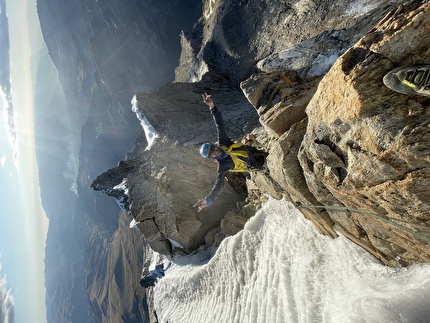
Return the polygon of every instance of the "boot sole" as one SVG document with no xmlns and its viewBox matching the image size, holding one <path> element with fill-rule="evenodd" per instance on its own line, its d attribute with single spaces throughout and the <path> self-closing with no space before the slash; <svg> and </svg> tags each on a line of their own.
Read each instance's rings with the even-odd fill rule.
<svg viewBox="0 0 430 323">
<path fill-rule="evenodd" d="M 430 64 L 418 64 L 416 65 L 412 65 L 399 67 L 391 71 L 384 76 L 383 81 L 384 85 L 388 88 L 394 91 L 402 94 L 411 95 L 417 95 L 430 97 L 430 91 L 427 93 L 418 92 L 414 89 L 412 84 L 406 81 L 404 83 L 398 78 L 397 74 L 401 74 L 402 72 L 406 73 L 408 71 L 412 69 L 430 69 Z"/>
</svg>

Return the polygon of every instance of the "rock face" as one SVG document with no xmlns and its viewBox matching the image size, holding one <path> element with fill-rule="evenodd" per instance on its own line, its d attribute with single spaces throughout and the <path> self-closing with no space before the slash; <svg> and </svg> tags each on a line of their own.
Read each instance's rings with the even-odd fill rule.
<svg viewBox="0 0 430 323">
<path fill-rule="evenodd" d="M 292 38 L 288 41 L 276 38 L 268 47 L 263 44 L 275 29 L 257 24 L 254 34 L 248 29 L 239 30 L 229 22 L 233 19 L 227 10 L 253 8 L 252 1 L 238 9 L 227 1 L 205 3 L 204 17 L 192 31 L 183 35 L 183 51 L 181 63 L 177 70 L 177 80 L 195 83 L 172 83 L 154 93 L 137 95 L 140 110 L 161 136 L 150 150 L 139 144 L 125 162 L 134 167 L 122 171 L 121 179 L 127 177 L 131 211 L 146 239 L 154 250 L 166 254 L 179 245 L 182 250 L 189 252 L 204 244 L 218 243 L 227 235 L 236 233 L 268 195 L 278 199 L 284 198 L 296 204 L 306 218 L 312 221 L 322 233 L 332 237 L 342 234 L 363 247 L 383 262 L 391 266 L 430 261 L 430 196 L 426 189 L 429 184 L 429 98 L 401 95 L 384 87 L 382 77 L 398 65 L 428 62 L 430 38 L 426 36 L 429 28 L 430 10 L 428 2 L 415 0 L 398 6 L 378 22 L 389 9 L 382 1 L 361 15 L 354 11 L 358 7 L 330 3 L 305 1 L 263 6 L 278 19 L 290 17 L 292 25 L 309 24 L 309 29 L 283 30 Z M 198 156 L 198 144 L 214 140 L 215 131 L 209 113 L 199 98 L 199 94 L 210 90 L 228 122 L 228 131 L 235 140 L 247 132 L 245 125 L 254 130 L 259 142 L 269 153 L 268 161 L 269 173 L 253 172 L 246 178 L 231 178 L 215 204 L 198 214 L 192 207 L 193 202 L 211 190 L 216 166 Z M 325 20 L 316 14 L 317 24 L 310 23 L 309 10 L 319 7 L 332 8 Z M 94 188 L 106 186 L 102 175 L 92 183 Z M 239 44 L 233 33 L 241 33 L 243 42 Z M 315 44 L 320 53 L 311 51 Z M 236 88 L 239 80 L 242 93 Z M 262 127 L 256 127 L 257 118 Z"/>
<path fill-rule="evenodd" d="M 373 1 L 371 5 L 367 4 L 363 5 L 362 1 L 322 0 L 315 1 L 311 0 L 289 1 L 280 0 L 264 1 L 236 1 L 222 0 L 216 1 L 204 0 L 203 5 L 203 17 L 191 31 L 182 34 L 182 49 L 181 60 L 176 72 L 176 80 L 183 82 L 193 82 L 200 79 L 201 74 L 209 70 L 215 70 L 229 77 L 232 83 L 236 85 L 249 76 L 249 72 L 255 69 L 257 62 L 269 56 L 293 48 L 303 41 L 333 29 L 341 30 L 338 35 L 333 37 L 343 42 L 344 50 L 357 41 L 363 31 L 362 26 L 369 24 L 368 30 L 376 23 L 381 14 L 388 6 L 385 1 Z M 307 47 L 309 43 L 300 48 L 307 48 L 310 54 L 316 56 L 321 53 L 328 53 L 329 48 L 326 41 L 325 46 Z"/>
<path fill-rule="evenodd" d="M 382 85 L 382 78 L 387 72 L 400 65 L 428 62 L 430 38 L 419 36 L 430 29 L 430 5 L 423 1 L 413 1 L 402 6 L 388 15 L 354 46 L 345 53 L 321 81 L 317 91 L 306 108 L 308 127 L 299 152 L 299 158 L 309 189 L 322 205 L 341 206 L 368 212 L 364 213 L 347 210 L 336 210 L 326 209 L 338 230 L 379 257 L 384 257 L 391 265 L 398 256 L 405 262 L 428 262 L 430 258 L 430 230 L 429 226 L 430 196 L 426 188 L 429 184 L 430 166 L 428 158 L 430 133 L 429 122 L 429 98 L 401 95 L 389 90 Z"/>
<path fill-rule="evenodd" d="M 148 309 L 146 305 L 147 294 L 144 288 L 136 288 L 139 284 L 139 277 L 136 265 L 143 263 L 147 253 L 142 235 L 136 230 L 130 230 L 129 226 L 130 218 L 123 210 L 119 218 L 119 228 L 109 240 L 103 232 L 92 230 L 86 246 L 85 255 L 89 262 L 85 270 L 85 285 L 93 313 L 94 321 L 99 322 L 148 322 Z"/>
<path fill-rule="evenodd" d="M 222 102 L 219 107 L 225 118 L 229 134 L 234 138 L 239 138 L 258 125 L 258 116 L 254 109 L 244 97 L 240 95 L 240 91 L 230 86 L 226 79 L 213 77 L 197 84 L 175 83 L 167 86 L 152 94 L 141 94 L 136 97 L 139 109 L 157 131 L 159 138 L 153 149 L 145 150 L 146 145 L 139 145 L 130 157 L 116 168 L 98 177 L 92 185 L 94 189 L 105 190 L 123 178 L 127 178 L 131 213 L 138 222 L 138 226 L 153 250 L 165 254 L 170 254 L 173 245 L 179 244 L 186 251 L 192 251 L 204 243 L 206 234 L 218 225 L 225 214 L 236 206 L 236 203 L 244 199 L 244 188 L 234 184 L 235 176 L 226 185 L 215 206 L 198 213 L 193 204 L 211 190 L 216 174 L 216 163 L 205 160 L 198 153 L 199 143 L 215 141 L 216 131 L 209 110 L 202 105 L 201 94 L 211 89 Z"/>
<path fill-rule="evenodd" d="M 428 262 L 430 254 L 429 208 L 430 196 L 424 188 L 429 182 L 428 142 L 429 132 L 428 98 L 402 95 L 393 92 L 384 87 L 381 80 L 387 72 L 400 65 L 426 62 L 429 50 L 427 40 L 418 40 L 430 18 L 429 4 L 421 1 L 409 2 L 389 14 L 355 45 L 339 58 L 330 70 L 321 80 L 305 104 L 307 119 L 295 124 L 281 135 L 282 129 L 275 131 L 280 138 L 272 144 L 269 157 L 271 176 L 279 185 L 284 193 L 291 201 L 300 203 L 302 212 L 318 226 L 322 232 L 334 236 L 339 231 L 389 265 L 406 264 L 413 262 Z M 242 84 L 245 93 L 250 92 L 248 96 L 264 119 L 281 102 L 285 102 L 284 109 L 288 109 L 291 95 L 283 95 L 280 90 L 292 86 L 297 91 L 309 81 L 304 80 L 298 85 L 279 75 L 268 82 L 272 75 L 267 74 L 254 76 Z M 275 103 L 264 109 L 266 104 L 253 98 L 270 97 Z M 263 96 L 256 93 L 260 87 L 264 88 Z M 273 134 L 273 128 L 268 124 L 264 127 Z M 255 79 L 261 79 L 255 86 Z M 307 90 L 300 91 L 305 96 Z"/>
</svg>

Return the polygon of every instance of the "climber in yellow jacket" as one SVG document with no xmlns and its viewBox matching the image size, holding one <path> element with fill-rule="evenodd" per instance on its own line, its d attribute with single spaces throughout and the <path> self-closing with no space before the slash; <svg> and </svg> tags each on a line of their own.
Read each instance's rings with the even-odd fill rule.
<svg viewBox="0 0 430 323">
<path fill-rule="evenodd" d="M 209 194 L 203 198 L 198 200 L 194 207 L 198 207 L 198 212 L 204 208 L 211 205 L 223 188 L 225 177 L 228 171 L 237 172 L 246 172 L 250 169 L 262 169 L 265 162 L 265 153 L 247 145 L 245 145 L 240 142 L 234 142 L 227 136 L 223 119 L 221 113 L 215 105 L 210 95 L 206 93 L 202 95 L 204 103 L 208 105 L 217 129 L 217 133 L 218 145 L 207 143 L 203 144 L 200 149 L 200 153 L 204 158 L 216 160 L 218 164 L 217 175 L 214 186 Z"/>
</svg>

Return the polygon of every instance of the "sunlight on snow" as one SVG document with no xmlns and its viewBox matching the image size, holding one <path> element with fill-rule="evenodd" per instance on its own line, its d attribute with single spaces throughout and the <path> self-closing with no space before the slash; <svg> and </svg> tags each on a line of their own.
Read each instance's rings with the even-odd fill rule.
<svg viewBox="0 0 430 323">
<path fill-rule="evenodd" d="M 417 265 L 404 269 L 394 269 L 384 266 L 364 250 L 343 237 L 333 239 L 319 234 L 312 224 L 304 218 L 302 214 L 287 202 L 271 200 L 247 224 L 242 232 L 223 241 L 213 258 L 205 265 L 205 254 L 201 252 L 190 258 L 188 264 L 171 266 L 155 288 L 155 306 L 160 322 L 340 322 L 414 322 L 430 317 L 430 265 Z"/>
</svg>

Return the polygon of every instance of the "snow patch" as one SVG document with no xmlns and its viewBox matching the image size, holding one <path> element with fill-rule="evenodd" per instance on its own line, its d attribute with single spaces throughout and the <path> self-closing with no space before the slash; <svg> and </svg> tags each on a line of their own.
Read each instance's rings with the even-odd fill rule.
<svg viewBox="0 0 430 323">
<path fill-rule="evenodd" d="M 206 20 L 213 14 L 216 3 L 216 1 L 214 0 L 207 0 L 204 6 L 203 15 L 204 19 Z"/>
<path fill-rule="evenodd" d="M 316 57 L 312 64 L 310 69 L 307 72 L 307 77 L 309 77 L 326 74 L 334 64 L 338 58 L 342 55 L 343 51 L 344 50 L 338 49 L 332 51 L 320 54 Z"/>
<path fill-rule="evenodd" d="M 150 273 L 156 275 L 160 278 L 159 273 L 160 275 L 160 268 L 162 268 L 163 272 L 162 276 L 164 276 L 164 270 L 168 269 L 171 265 L 171 261 L 168 258 L 161 254 L 154 252 L 152 256 L 151 262 L 148 268 Z"/>
<path fill-rule="evenodd" d="M 200 252 L 188 258 L 182 258 L 183 263 L 176 262 L 166 271 L 163 279 L 159 280 L 154 290 L 154 303 L 159 323 L 229 322 L 426 322 L 430 316 L 430 265 L 416 265 L 400 270 L 386 267 L 365 251 L 343 236 L 334 239 L 321 235 L 311 223 L 289 202 L 271 200 L 249 221 L 241 232 L 224 240 L 210 261 Z"/>
<path fill-rule="evenodd" d="M 172 239 L 168 238 L 168 239 L 171 244 L 174 250 L 175 248 L 178 249 L 183 249 L 182 245 L 178 242 Z"/>
<path fill-rule="evenodd" d="M 148 145 L 146 149 L 147 150 L 149 150 L 155 142 L 158 137 L 159 137 L 154 128 L 149 122 L 146 117 L 142 114 L 138 107 L 138 104 L 136 96 L 134 96 L 131 103 L 132 103 L 132 111 L 135 112 L 137 117 L 140 121 L 140 123 L 144 131 L 147 141 Z"/>
<path fill-rule="evenodd" d="M 133 219 L 130 223 L 129 226 L 131 229 L 135 229 L 139 231 L 140 231 L 137 225 L 141 222 L 137 222 L 133 217 Z"/>
<path fill-rule="evenodd" d="M 382 1 L 366 0 L 358 0 L 353 2 L 348 6 L 346 11 L 346 15 L 352 17 L 359 17 L 365 15 L 379 6 Z"/>
<path fill-rule="evenodd" d="M 122 195 L 119 199 L 116 199 L 117 204 L 123 209 L 128 210 L 128 199 L 129 199 L 128 195 L 128 191 L 127 178 L 124 178 L 121 183 L 113 187 L 113 190 L 115 190 L 123 193 L 123 197 Z"/>
<path fill-rule="evenodd" d="M 123 192 L 128 195 L 128 191 L 127 178 L 123 178 L 122 182 L 119 184 L 113 187 L 114 190 L 118 190 Z"/>
</svg>

